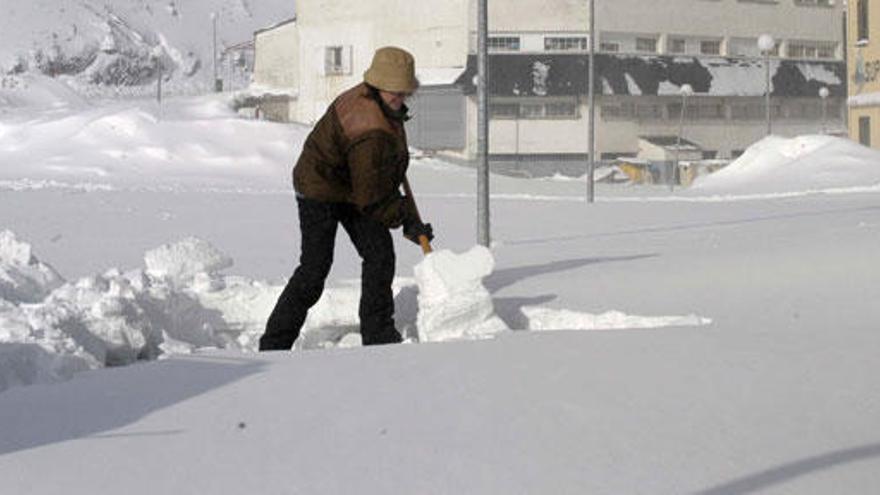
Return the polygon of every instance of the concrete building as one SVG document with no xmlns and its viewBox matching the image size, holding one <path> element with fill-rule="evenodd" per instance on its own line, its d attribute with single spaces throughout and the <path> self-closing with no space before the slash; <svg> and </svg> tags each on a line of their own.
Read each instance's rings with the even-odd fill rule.
<svg viewBox="0 0 880 495">
<path fill-rule="evenodd" d="M 770 57 L 773 133 L 784 135 L 815 133 L 827 129 L 845 130 L 846 70 L 844 60 L 844 9 L 840 0 L 670 0 L 647 14 L 641 0 L 618 0 L 597 4 L 597 149 L 602 159 L 639 155 L 641 137 L 676 136 L 682 107 L 678 89 L 687 82 L 695 89 L 685 112 L 684 138 L 695 145 L 706 159 L 734 157 L 765 134 L 765 60 L 757 46 L 758 35 L 768 33 L 778 41 Z M 395 44 L 414 52 L 423 86 L 411 105 L 415 117 L 408 126 L 412 145 L 467 160 L 476 152 L 476 103 L 474 81 L 476 73 L 476 2 L 472 0 L 390 1 L 378 8 L 362 2 L 297 0 L 297 20 L 256 34 L 257 55 L 255 79 L 259 85 L 287 90 L 286 118 L 309 123 L 319 117 L 336 94 L 359 81 L 376 47 Z M 513 9 L 509 2 L 489 2 L 490 39 L 489 88 L 491 102 L 490 151 L 494 167 L 522 168 L 524 173 L 540 170 L 582 172 L 587 153 L 588 0 L 519 0 Z M 824 126 L 820 88 L 828 88 Z"/>
<path fill-rule="evenodd" d="M 849 75 L 850 87 L 848 103 L 849 109 L 849 129 L 851 138 L 867 146 L 880 148 L 880 0 L 850 0 L 848 7 L 849 11 L 848 18 Z"/>
</svg>

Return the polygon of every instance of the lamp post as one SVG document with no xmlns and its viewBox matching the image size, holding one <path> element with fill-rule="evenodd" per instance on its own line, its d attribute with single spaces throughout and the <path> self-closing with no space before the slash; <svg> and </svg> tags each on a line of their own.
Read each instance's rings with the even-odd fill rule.
<svg viewBox="0 0 880 495">
<path fill-rule="evenodd" d="M 680 151 L 685 117 L 687 105 L 687 98 L 693 95 L 693 89 L 691 85 L 687 84 L 683 84 L 680 88 L 679 93 L 681 96 L 681 107 L 678 131 L 675 152 L 675 159 L 671 175 L 670 173 L 669 187 L 670 191 L 673 191 L 677 173 L 679 169 Z"/>
<path fill-rule="evenodd" d="M 772 132 L 772 123 L 770 102 L 771 96 L 770 57 L 772 51 L 776 44 L 774 38 L 768 34 L 761 34 L 757 40 L 758 47 L 764 56 L 765 74 L 766 74 L 765 85 L 765 100 L 766 122 L 766 134 L 769 136 Z"/>
<path fill-rule="evenodd" d="M 822 104 L 822 134 L 826 134 L 827 130 L 826 124 L 827 120 L 827 99 L 830 93 L 827 87 L 823 87 L 819 89 L 819 96 L 821 100 Z"/>
<path fill-rule="evenodd" d="M 158 119 L 161 120 L 162 116 L 162 89 L 163 71 L 162 58 L 164 51 L 160 45 L 156 45 L 151 51 L 150 56 L 155 65 L 155 69 L 157 74 L 157 90 L 156 95 L 158 110 Z"/>
<path fill-rule="evenodd" d="M 594 88 L 595 80 L 595 44 L 596 40 L 595 31 L 595 4 L 596 0 L 589 0 L 589 33 L 588 88 L 588 103 L 589 107 L 588 116 L 588 159 L 587 182 L 587 203 L 594 203 L 595 187 L 594 177 L 595 167 L 595 92 Z"/>
<path fill-rule="evenodd" d="M 218 69 L 217 66 L 217 27 L 218 17 L 217 13 L 213 12 L 209 15 L 212 21 L 212 70 L 213 76 L 212 81 L 213 91 L 217 92 Z"/>
<path fill-rule="evenodd" d="M 490 225 L 490 187 L 489 152 L 489 119 L 488 104 L 489 100 L 488 87 L 488 0 L 479 0 L 477 7 L 477 59 L 478 63 L 477 88 L 477 166 L 478 170 L 477 179 L 477 237 L 478 243 L 489 248 L 491 244 Z"/>
</svg>

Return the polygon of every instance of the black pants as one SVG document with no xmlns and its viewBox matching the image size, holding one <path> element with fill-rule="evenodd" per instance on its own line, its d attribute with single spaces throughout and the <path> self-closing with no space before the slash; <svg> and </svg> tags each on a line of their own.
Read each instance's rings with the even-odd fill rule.
<svg viewBox="0 0 880 495">
<path fill-rule="evenodd" d="M 342 224 L 362 259 L 362 290 L 359 308 L 360 328 L 364 345 L 398 343 L 402 338 L 395 328 L 393 320 L 394 307 L 392 285 L 395 269 L 395 258 L 393 242 L 388 228 L 376 221 L 363 216 L 352 205 L 344 203 L 327 203 L 297 197 L 301 235 L 301 250 L 300 263 L 284 289 L 267 323 L 266 330 L 259 342 L 259 350 L 289 350 L 298 336 L 308 311 L 319 299 L 323 291 L 325 280 L 331 268 L 338 224 Z"/>
</svg>

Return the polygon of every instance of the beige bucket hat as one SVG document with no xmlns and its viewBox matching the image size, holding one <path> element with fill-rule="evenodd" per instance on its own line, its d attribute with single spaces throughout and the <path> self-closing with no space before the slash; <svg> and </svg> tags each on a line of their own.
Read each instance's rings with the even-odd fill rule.
<svg viewBox="0 0 880 495">
<path fill-rule="evenodd" d="M 389 46 L 380 48 L 375 53 L 371 65 L 364 74 L 364 82 L 378 89 L 390 92 L 401 92 L 412 93 L 420 86 L 415 74 L 415 66 L 414 57 L 407 51 L 397 47 Z"/>
</svg>

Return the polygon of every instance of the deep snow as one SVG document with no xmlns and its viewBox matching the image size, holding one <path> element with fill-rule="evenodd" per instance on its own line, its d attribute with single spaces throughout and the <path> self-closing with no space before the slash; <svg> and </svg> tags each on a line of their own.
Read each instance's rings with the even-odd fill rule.
<svg viewBox="0 0 880 495">
<path fill-rule="evenodd" d="M 435 224 L 440 257 L 424 259 L 419 249 L 395 234 L 398 256 L 395 298 L 397 325 L 411 341 L 457 340 L 366 349 L 357 348 L 358 258 L 341 233 L 326 294 L 313 311 L 295 353 L 251 354 L 268 313 L 298 254 L 295 202 L 289 188 L 290 168 L 308 128 L 238 120 L 219 97 L 183 99 L 163 114 L 150 102 L 80 107 L 60 94 L 57 105 L 28 105 L 0 119 L 0 377 L 0 465 L 3 489 L 15 493 L 89 493 L 120 485 L 132 493 L 704 493 L 866 493 L 878 484 L 880 409 L 877 315 L 880 227 L 876 154 L 841 140 L 814 136 L 763 140 L 719 176 L 671 196 L 662 188 L 599 185 L 597 204 L 585 205 L 583 180 L 530 180 L 493 176 L 492 252 L 473 248 L 475 173 L 434 159 L 415 159 L 409 174 L 424 217 Z M 466 324 L 423 334 L 423 312 L 457 300 L 465 307 Z M 501 322 L 490 334 L 453 332 L 484 321 Z M 470 288 L 461 294 L 431 293 L 431 282 Z M 481 272 L 486 276 L 466 283 L 456 276 Z"/>
</svg>

